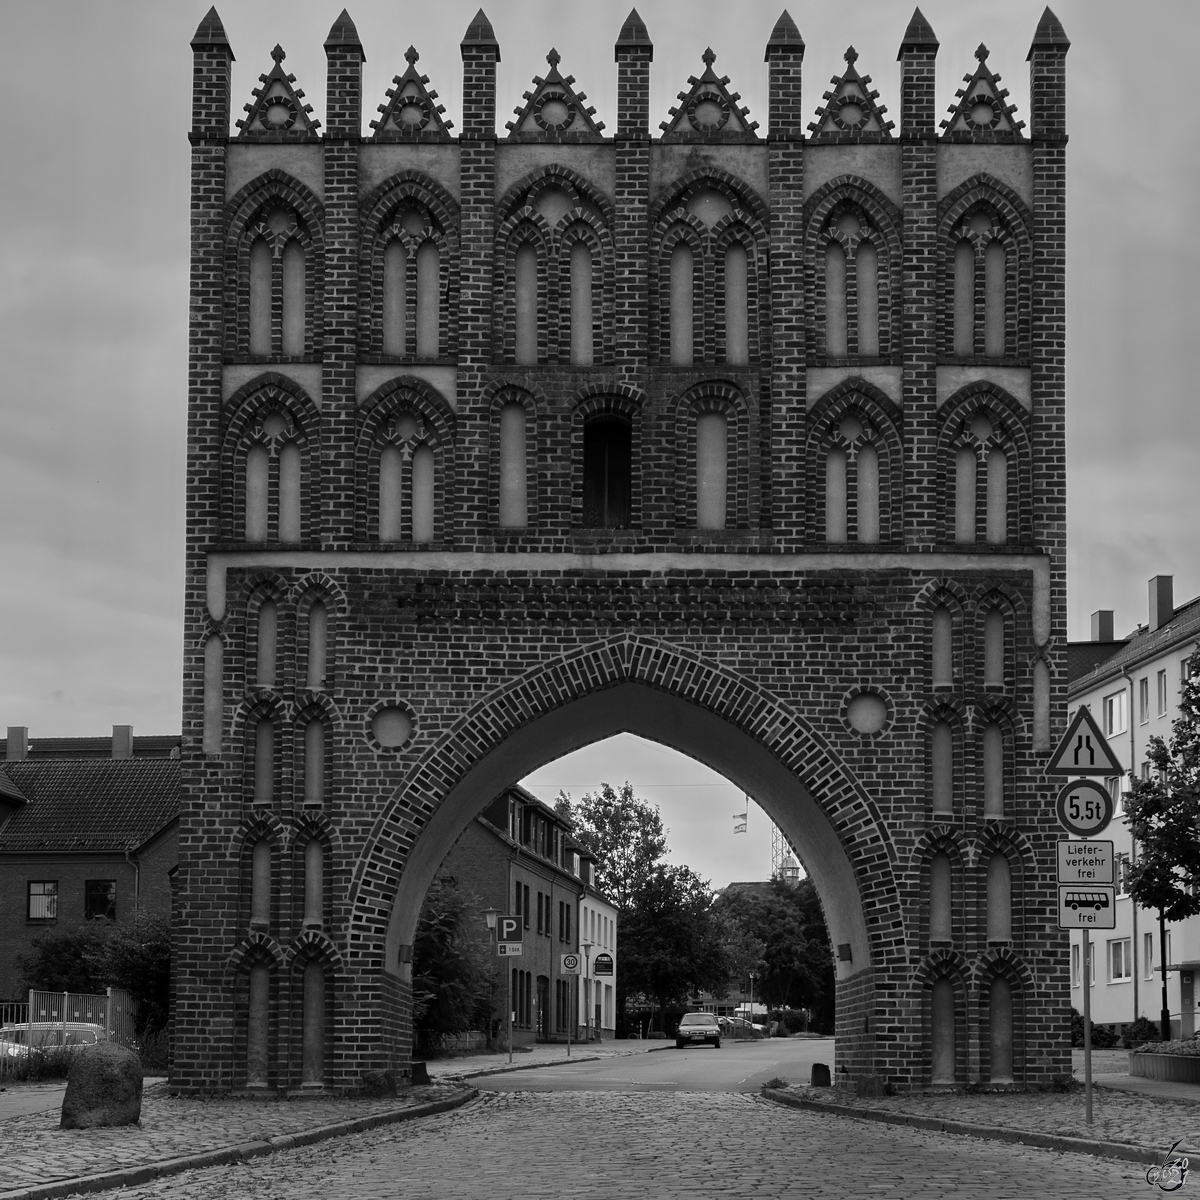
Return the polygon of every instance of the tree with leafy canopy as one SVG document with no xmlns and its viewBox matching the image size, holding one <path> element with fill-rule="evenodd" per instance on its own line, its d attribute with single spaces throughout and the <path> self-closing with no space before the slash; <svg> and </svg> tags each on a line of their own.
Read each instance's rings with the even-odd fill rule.
<svg viewBox="0 0 1200 1200">
<path fill-rule="evenodd" d="M 624 923 L 619 981 L 625 996 L 639 993 L 652 1000 L 660 1012 L 671 1004 L 685 1003 L 690 994 L 700 991 L 724 991 L 730 973 L 719 924 L 713 919 L 711 891 L 707 883 L 686 866 L 658 863 L 635 892 Z"/>
<path fill-rule="evenodd" d="M 1180 687 L 1179 715 L 1173 722 L 1169 743 L 1158 737 L 1151 738 L 1147 756 L 1156 773 L 1151 778 L 1135 780 L 1125 799 L 1125 813 L 1129 830 L 1137 845 L 1137 860 L 1129 869 L 1129 891 L 1140 906 L 1158 911 L 1162 979 L 1161 1038 L 1170 1040 L 1170 1019 L 1167 995 L 1166 925 L 1200 913 L 1200 790 L 1200 650 L 1189 661 L 1189 674 Z"/>
<path fill-rule="evenodd" d="M 474 918 L 474 910 L 482 903 L 450 876 L 437 877 L 429 889 L 418 923 L 413 950 L 413 1017 L 416 1030 L 432 1035 L 455 1034 L 481 1028 L 491 1035 L 490 1024 L 496 999 L 500 990 L 500 978 L 487 929 Z"/>
<path fill-rule="evenodd" d="M 823 1027 L 833 1019 L 833 974 L 830 941 L 813 883 L 806 878 L 794 884 L 776 878 L 766 890 L 728 889 L 717 898 L 716 911 L 739 932 L 742 938 L 763 948 L 757 965 L 739 969 L 740 976 L 753 969 L 758 977 L 761 999 L 770 1006 L 781 1008 L 803 1007 L 812 1010 L 815 1023 Z"/>
<path fill-rule="evenodd" d="M 609 783 L 603 783 L 597 793 L 586 793 L 577 803 L 561 790 L 555 804 L 555 811 L 572 827 L 574 839 L 596 857 L 597 887 L 614 903 L 622 917 L 630 913 L 637 893 L 648 884 L 667 849 L 667 833 L 658 810 L 635 796 L 628 780 L 617 792 Z"/>
</svg>

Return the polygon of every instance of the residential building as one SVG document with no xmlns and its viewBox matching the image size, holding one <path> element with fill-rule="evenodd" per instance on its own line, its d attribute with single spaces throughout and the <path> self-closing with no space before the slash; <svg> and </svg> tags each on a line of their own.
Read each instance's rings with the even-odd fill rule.
<svg viewBox="0 0 1200 1200">
<path fill-rule="evenodd" d="M 515 1045 L 572 1040 L 595 1035 L 595 997 L 599 996 L 599 1036 L 614 1037 L 616 976 L 595 979 L 595 957 L 602 953 L 616 954 L 616 910 L 595 886 L 595 860 L 572 841 L 570 826 L 553 809 L 517 785 L 509 787 L 465 829 L 442 864 L 440 875 L 453 877 L 471 889 L 480 923 L 487 909 L 520 916 L 524 925 L 521 954 L 507 963 Z M 562 954 L 578 953 L 588 962 L 588 973 L 579 975 L 562 972 Z M 491 1033 L 498 1036 L 504 1027 L 504 997 L 498 999 Z"/>
<path fill-rule="evenodd" d="M 170 917 L 171 893 L 168 872 L 176 865 L 179 791 L 179 736 L 134 737 L 130 726 L 114 726 L 112 738 L 47 738 L 30 741 L 26 727 L 10 727 L 0 746 L 0 985 L 0 999 L 20 999 L 17 958 L 44 931 L 97 919 L 132 921 L 140 912 Z"/>
<path fill-rule="evenodd" d="M 1073 717 L 1081 705 L 1088 707 L 1125 772 L 1106 781 L 1114 800 L 1115 818 L 1102 836 L 1113 841 L 1116 860 L 1116 927 L 1092 935 L 1091 1014 L 1094 1023 L 1121 1026 L 1141 1015 L 1157 1022 L 1161 1013 L 1162 947 L 1157 913 L 1135 905 L 1128 891 L 1128 869 L 1137 854 L 1123 816 L 1121 797 L 1135 778 L 1147 778 L 1152 770 L 1148 755 L 1151 737 L 1169 738 L 1178 710 L 1181 683 L 1188 677 L 1189 661 L 1200 641 L 1200 597 L 1174 608 L 1172 576 L 1157 576 L 1149 581 L 1148 620 L 1123 639 L 1113 638 L 1113 613 L 1101 610 L 1092 615 L 1092 640 L 1068 646 L 1068 716 Z M 1197 1030 L 1195 973 L 1200 969 L 1200 916 L 1167 925 L 1166 954 L 1169 1008 L 1174 1036 L 1190 1036 Z M 1082 933 L 1071 933 L 1070 961 L 1072 1005 L 1083 1011 Z"/>
</svg>

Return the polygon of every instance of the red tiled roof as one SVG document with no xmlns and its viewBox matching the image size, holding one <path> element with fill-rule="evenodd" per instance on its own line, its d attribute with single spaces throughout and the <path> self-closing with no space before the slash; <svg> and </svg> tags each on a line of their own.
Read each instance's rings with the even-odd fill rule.
<svg viewBox="0 0 1200 1200">
<path fill-rule="evenodd" d="M 121 850 L 140 845 L 160 831 L 179 814 L 179 759 L 122 759 L 29 760 L 4 763 L 3 772 L 27 801 L 0 829 L 0 852 Z"/>
<path fill-rule="evenodd" d="M 0 796 L 19 803 L 25 803 L 25 797 L 12 781 L 6 776 L 3 766 L 0 766 Z"/>
</svg>

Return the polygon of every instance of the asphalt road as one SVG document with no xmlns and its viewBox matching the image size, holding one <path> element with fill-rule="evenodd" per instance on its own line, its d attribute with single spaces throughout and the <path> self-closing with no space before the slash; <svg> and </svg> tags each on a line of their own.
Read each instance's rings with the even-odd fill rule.
<svg viewBox="0 0 1200 1200">
<path fill-rule="evenodd" d="M 834 1039 L 815 1040 L 771 1038 L 758 1041 L 723 1041 L 719 1050 L 709 1046 L 690 1046 L 677 1050 L 672 1041 L 666 1049 L 646 1054 L 547 1067 L 479 1078 L 471 1081 L 488 1091 L 617 1091 L 634 1092 L 657 1091 L 757 1092 L 764 1082 L 777 1077 L 789 1083 L 808 1083 L 813 1062 L 823 1062 L 834 1068 Z"/>
</svg>

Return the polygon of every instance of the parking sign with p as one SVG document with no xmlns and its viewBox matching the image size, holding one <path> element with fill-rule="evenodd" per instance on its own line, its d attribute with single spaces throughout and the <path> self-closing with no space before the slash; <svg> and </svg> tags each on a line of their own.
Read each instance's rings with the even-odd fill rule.
<svg viewBox="0 0 1200 1200">
<path fill-rule="evenodd" d="M 523 927 L 523 921 L 521 915 L 498 915 L 496 927 L 498 951 L 500 956 L 515 956 L 521 954 L 521 947 Z"/>
</svg>

